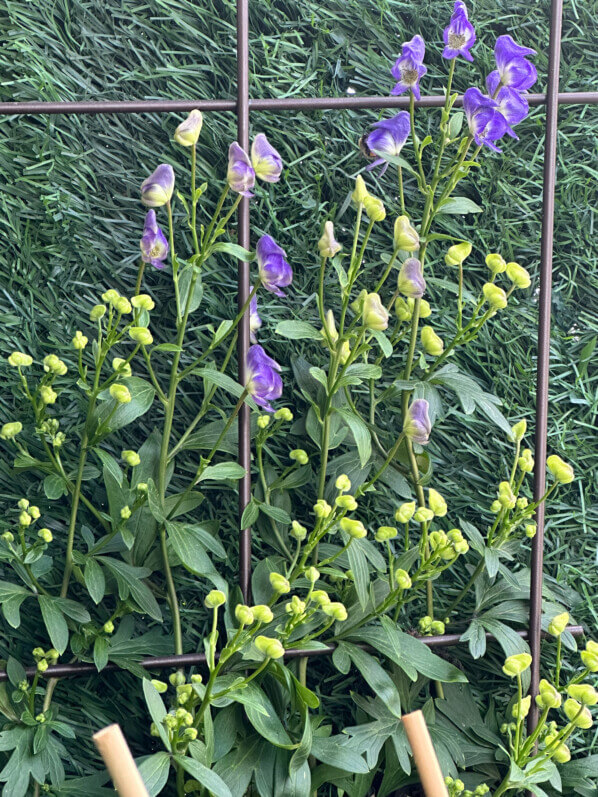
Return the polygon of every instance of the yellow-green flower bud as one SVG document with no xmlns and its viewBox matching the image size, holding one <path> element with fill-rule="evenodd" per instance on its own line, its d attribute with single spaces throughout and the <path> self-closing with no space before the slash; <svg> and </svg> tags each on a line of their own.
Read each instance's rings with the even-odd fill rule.
<svg viewBox="0 0 598 797">
<path fill-rule="evenodd" d="M 32 654 L 35 660 L 38 661 L 43 658 L 45 657 L 45 652 L 41 647 L 37 647 L 33 649 Z"/>
<path fill-rule="evenodd" d="M 324 232 L 318 243 L 318 248 L 321 256 L 328 258 L 332 257 L 339 252 L 342 248 L 335 238 L 334 227 L 333 222 L 329 220 L 325 223 Z"/>
<path fill-rule="evenodd" d="M 148 489 L 148 484 L 144 482 L 139 482 L 136 487 L 136 490 L 140 493 L 147 493 Z"/>
<path fill-rule="evenodd" d="M 367 532 L 362 522 L 358 520 L 351 519 L 346 517 L 341 519 L 340 524 L 341 529 L 345 532 L 352 538 L 357 539 L 361 539 L 367 537 Z"/>
<path fill-rule="evenodd" d="M 155 303 L 151 296 L 147 294 L 139 294 L 131 298 L 131 304 L 134 308 L 144 310 L 149 312 L 155 308 Z"/>
<path fill-rule="evenodd" d="M 130 302 L 126 297 L 120 296 L 114 302 L 114 308 L 119 314 L 123 315 L 131 313 L 132 308 Z"/>
<path fill-rule="evenodd" d="M 330 515 L 332 511 L 332 507 L 323 499 L 319 499 L 314 506 L 313 509 L 316 516 L 321 519 L 326 518 Z"/>
<path fill-rule="evenodd" d="M 72 343 L 73 347 L 77 350 L 83 350 L 87 346 L 88 342 L 88 338 L 82 334 L 81 330 L 77 330 L 74 337 L 73 336 Z"/>
<path fill-rule="evenodd" d="M 287 422 L 291 422 L 293 419 L 293 414 L 289 408 L 284 407 L 277 410 L 274 414 L 274 418 L 277 420 L 281 420 Z"/>
<path fill-rule="evenodd" d="M 574 471 L 571 465 L 567 463 L 557 455 L 550 455 L 547 460 L 547 467 L 557 482 L 563 484 L 571 483 L 575 477 Z"/>
<path fill-rule="evenodd" d="M 169 686 L 164 682 L 160 680 L 156 679 L 151 679 L 151 683 L 158 693 L 162 694 L 166 692 Z"/>
<path fill-rule="evenodd" d="M 466 540 L 462 540 L 455 543 L 453 547 L 456 554 L 463 555 L 469 551 L 469 545 Z"/>
<path fill-rule="evenodd" d="M 598 672 L 598 643 L 592 640 L 589 640 L 586 645 L 586 649 L 580 652 L 581 659 L 584 666 L 592 672 Z"/>
<path fill-rule="evenodd" d="M 45 652 L 47 653 L 45 655 L 51 665 L 55 665 L 58 661 L 60 655 L 56 649 L 52 648 Z"/>
<path fill-rule="evenodd" d="M 46 356 L 43 361 L 44 371 L 53 373 L 57 375 L 62 376 L 67 373 L 67 368 L 65 364 L 57 355 L 52 354 Z"/>
<path fill-rule="evenodd" d="M 255 644 L 259 651 L 269 658 L 277 659 L 282 657 L 284 655 L 285 651 L 283 646 L 279 640 L 259 635 L 255 640 Z"/>
<path fill-rule="evenodd" d="M 175 687 L 182 686 L 185 682 L 185 677 L 183 673 L 177 671 L 170 674 L 169 679 L 170 684 Z"/>
<path fill-rule="evenodd" d="M 305 465 L 309 462 L 309 458 L 307 452 L 302 449 L 296 449 L 291 451 L 289 455 L 290 459 L 296 461 L 301 465 Z"/>
<path fill-rule="evenodd" d="M 573 684 L 567 687 L 567 692 L 569 696 L 585 706 L 595 706 L 598 702 L 598 693 L 592 685 L 588 684 Z"/>
<path fill-rule="evenodd" d="M 120 294 L 114 289 L 110 289 L 103 293 L 101 297 L 103 301 L 113 306 L 116 301 L 120 298 Z"/>
<path fill-rule="evenodd" d="M 14 535 L 9 531 L 7 531 L 2 533 L 1 538 L 8 544 L 12 543 L 14 540 Z"/>
<path fill-rule="evenodd" d="M 351 489 L 351 482 L 349 478 L 346 474 L 342 474 L 337 477 L 335 484 L 336 488 L 337 489 L 342 492 L 346 492 Z"/>
<path fill-rule="evenodd" d="M 357 204 L 363 204 L 365 200 L 369 195 L 368 191 L 362 176 L 358 175 L 355 181 L 355 188 L 352 194 L 353 201 Z"/>
<path fill-rule="evenodd" d="M 351 355 L 351 351 L 349 343 L 346 339 L 341 345 L 339 355 L 341 364 L 345 365 Z"/>
<path fill-rule="evenodd" d="M 243 625 L 249 625 L 253 624 L 254 620 L 254 613 L 250 607 L 242 604 L 238 604 L 235 608 L 235 616 L 238 622 Z"/>
<path fill-rule="evenodd" d="M 307 534 L 307 529 L 301 524 L 297 521 L 293 519 L 291 526 L 290 534 L 294 539 L 298 541 L 302 541 L 306 538 Z"/>
<path fill-rule="evenodd" d="M 511 439 L 515 442 L 520 442 L 523 438 L 526 433 L 527 429 L 527 422 L 524 418 L 522 420 L 513 425 L 511 429 Z"/>
<path fill-rule="evenodd" d="M 0 432 L 0 439 L 9 440 L 14 439 L 22 430 L 22 423 L 17 421 L 18 422 L 12 422 L 6 423 L 1 427 Z"/>
<path fill-rule="evenodd" d="M 49 385 L 45 385 L 40 388 L 40 396 L 42 401 L 45 405 L 54 404 L 57 399 L 57 394 Z"/>
<path fill-rule="evenodd" d="M 506 262 L 502 256 L 496 253 L 486 255 L 485 261 L 488 268 L 489 268 L 493 275 L 504 272 L 507 266 Z"/>
<path fill-rule="evenodd" d="M 323 612 L 328 616 L 332 618 L 337 621 L 341 622 L 346 621 L 348 615 L 346 607 L 342 603 L 338 602 L 330 602 L 322 607 Z"/>
<path fill-rule="evenodd" d="M 560 693 L 552 684 L 545 679 L 542 679 L 539 684 L 539 693 L 536 697 L 536 703 L 541 708 L 556 708 L 560 707 L 562 700 Z"/>
<path fill-rule="evenodd" d="M 167 714 L 162 721 L 166 728 L 171 732 L 176 730 L 178 726 L 177 720 L 173 714 Z"/>
<path fill-rule="evenodd" d="M 115 383 L 110 386 L 109 390 L 110 396 L 116 401 L 121 404 L 129 403 L 132 399 L 131 395 L 128 389 L 124 384 Z"/>
<path fill-rule="evenodd" d="M 394 227 L 394 248 L 409 252 L 413 252 L 419 249 L 420 244 L 418 232 L 412 226 L 407 216 L 403 215 L 396 219 Z"/>
<path fill-rule="evenodd" d="M 563 709 L 567 717 L 574 727 L 585 729 L 589 729 L 593 723 L 593 719 L 591 713 L 587 707 L 583 706 L 577 701 L 572 698 L 568 698 L 563 705 Z"/>
<path fill-rule="evenodd" d="M 339 495 L 335 500 L 335 504 L 339 507 L 348 511 L 354 511 L 358 508 L 358 503 L 355 498 L 351 495 Z"/>
<path fill-rule="evenodd" d="M 177 126 L 173 137 L 176 142 L 185 147 L 193 147 L 197 142 L 200 135 L 203 123 L 203 117 L 201 111 L 197 109 L 192 109 L 186 119 Z"/>
<path fill-rule="evenodd" d="M 520 675 L 530 667 L 532 660 L 531 654 L 526 653 L 521 653 L 517 654 L 513 654 L 506 659 L 502 669 L 505 674 L 510 677 L 514 677 Z"/>
<path fill-rule="evenodd" d="M 49 528 L 43 528 L 38 531 L 38 536 L 43 542 L 47 544 L 51 543 L 53 539 L 53 535 Z"/>
<path fill-rule="evenodd" d="M 536 536 L 537 530 L 537 525 L 534 523 L 530 523 L 525 526 L 525 534 L 527 538 L 532 539 Z"/>
<path fill-rule="evenodd" d="M 196 740 L 198 735 L 198 730 L 194 727 L 186 727 L 182 735 L 182 739 L 187 742 Z"/>
<path fill-rule="evenodd" d="M 132 374 L 131 364 L 122 358 L 115 357 L 112 361 L 112 365 L 113 371 L 126 378 L 130 377 Z"/>
<path fill-rule="evenodd" d="M 471 254 L 472 248 L 472 244 L 468 242 L 464 242 L 451 246 L 448 250 L 445 256 L 445 263 L 449 266 L 457 266 L 463 263 L 467 257 Z"/>
<path fill-rule="evenodd" d="M 413 518 L 416 522 L 420 523 L 429 522 L 434 518 L 434 513 L 431 509 L 424 507 L 419 507 L 414 514 Z"/>
<path fill-rule="evenodd" d="M 329 340 L 333 345 L 338 339 L 338 332 L 336 328 L 333 310 L 327 310 L 324 321 L 324 326 L 321 331 L 322 338 L 326 344 Z"/>
<path fill-rule="evenodd" d="M 524 289 L 529 287 L 531 283 L 531 279 L 527 270 L 515 262 L 511 262 L 506 265 L 506 272 L 508 277 L 516 288 L 520 289 Z"/>
<path fill-rule="evenodd" d="M 107 309 L 105 304 L 98 304 L 94 306 L 90 312 L 90 319 L 93 321 L 100 320 L 105 314 Z"/>
<path fill-rule="evenodd" d="M 36 506 L 30 506 L 27 511 L 30 516 L 33 520 L 38 520 L 41 515 L 39 508 Z"/>
<path fill-rule="evenodd" d="M 407 589 L 411 588 L 412 584 L 412 580 L 407 571 L 400 568 L 395 571 L 395 579 L 398 586 L 402 589 Z"/>
<path fill-rule="evenodd" d="M 311 566 L 305 571 L 304 575 L 307 580 L 314 583 L 320 578 L 320 573 L 315 566 Z"/>
<path fill-rule="evenodd" d="M 386 216 L 385 208 L 382 200 L 369 194 L 363 201 L 365 211 L 370 221 L 377 222 L 384 220 Z"/>
<path fill-rule="evenodd" d="M 571 759 L 571 753 L 569 748 L 566 744 L 562 743 L 552 752 L 552 757 L 557 763 L 562 764 L 568 763 Z"/>
<path fill-rule="evenodd" d="M 29 355 L 22 352 L 16 351 L 7 357 L 9 365 L 13 367 L 27 367 L 31 366 L 33 362 L 33 358 Z"/>
<path fill-rule="evenodd" d="M 375 536 L 375 540 L 378 542 L 383 542 L 395 538 L 398 534 L 398 530 L 394 527 L 386 526 L 382 526 L 377 529 Z"/>
<path fill-rule="evenodd" d="M 421 331 L 421 343 L 426 353 L 432 356 L 438 357 L 444 352 L 444 344 L 442 338 L 438 336 L 431 326 L 424 326 Z"/>
<path fill-rule="evenodd" d="M 532 453 L 531 449 L 524 449 L 521 455 L 518 459 L 518 466 L 522 472 L 533 472 L 535 462 Z"/>
<path fill-rule="evenodd" d="M 434 513 L 435 516 L 442 517 L 447 514 L 447 505 L 445 500 L 435 489 L 429 488 L 428 503 L 430 508 Z"/>
<path fill-rule="evenodd" d="M 126 520 L 130 518 L 132 513 L 130 507 L 128 506 L 124 506 L 120 511 L 120 515 L 121 519 Z"/>
<path fill-rule="evenodd" d="M 388 312 L 382 303 L 380 297 L 377 293 L 368 293 L 365 297 L 363 302 L 362 311 L 364 325 L 369 329 L 380 331 L 387 329 L 389 316 Z"/>
<path fill-rule="evenodd" d="M 434 620 L 430 626 L 430 630 L 433 635 L 440 636 L 445 633 L 445 626 L 444 622 L 438 620 Z"/>
<path fill-rule="evenodd" d="M 215 609 L 221 606 L 226 602 L 226 595 L 220 590 L 214 589 L 209 592 L 206 597 L 204 601 L 205 606 L 209 609 Z"/>
<path fill-rule="evenodd" d="M 23 527 L 27 527 L 32 523 L 32 519 L 29 514 L 25 511 L 22 511 L 19 516 L 19 525 Z"/>
<path fill-rule="evenodd" d="M 395 312 L 399 321 L 403 322 L 407 322 L 412 318 L 413 312 L 413 307 L 410 305 L 408 300 L 406 300 L 399 296 L 396 300 L 395 305 Z"/>
<path fill-rule="evenodd" d="M 505 308 L 508 302 L 505 291 L 497 285 L 488 282 L 484 284 L 482 291 L 485 299 L 494 311 Z"/>
<path fill-rule="evenodd" d="M 109 620 L 104 623 L 104 624 L 102 628 L 103 632 L 109 635 L 113 633 L 115 629 L 114 622 L 110 620 Z"/>
<path fill-rule="evenodd" d="M 285 594 L 289 592 L 291 588 L 288 580 L 281 574 L 276 572 L 272 572 L 269 576 L 269 580 L 272 587 L 275 593 L 280 594 Z"/>
<path fill-rule="evenodd" d="M 297 595 L 293 595 L 292 600 L 285 605 L 285 611 L 290 614 L 296 617 L 301 616 L 305 611 L 306 607 L 306 603 L 300 599 Z"/>
<path fill-rule="evenodd" d="M 311 594 L 311 600 L 321 607 L 330 603 L 330 599 L 328 593 L 324 590 L 313 590 Z"/>
<path fill-rule="evenodd" d="M 555 637 L 559 637 L 565 630 L 569 622 L 570 617 L 568 612 L 564 612 L 552 618 L 548 626 L 548 633 Z"/>
<path fill-rule="evenodd" d="M 252 607 L 253 614 L 256 621 L 265 624 L 272 622 L 273 618 L 273 614 L 270 608 L 266 605 L 256 605 Z"/>
<path fill-rule="evenodd" d="M 129 336 L 135 341 L 141 345 L 146 346 L 150 346 L 153 342 L 153 337 L 150 331 L 145 327 L 131 327 L 128 332 Z"/>
<path fill-rule="evenodd" d="M 40 673 L 44 673 L 48 668 L 49 664 L 47 660 L 44 658 L 37 662 L 37 669 Z"/>
<path fill-rule="evenodd" d="M 516 702 L 512 707 L 512 714 L 513 718 L 517 720 L 521 720 L 525 718 L 529 713 L 531 705 L 531 694 L 523 698 L 520 705 Z"/>
<path fill-rule="evenodd" d="M 510 483 L 506 481 L 504 481 L 499 484 L 498 496 L 498 500 L 503 507 L 508 508 L 514 508 L 516 504 L 516 497 L 513 492 Z"/>
<path fill-rule="evenodd" d="M 260 416 L 259 416 L 257 420 L 257 424 L 258 428 L 263 430 L 263 429 L 267 428 L 270 422 L 270 416 L 265 414 Z"/>
<path fill-rule="evenodd" d="M 516 503 L 516 507 L 521 510 L 526 508 L 528 506 L 529 502 L 527 498 L 528 497 L 522 497 L 518 498 Z"/>
<path fill-rule="evenodd" d="M 494 500 L 496 501 L 493 501 L 490 507 L 490 511 L 496 514 L 502 509 L 502 505 L 499 500 Z"/>
<path fill-rule="evenodd" d="M 198 684 L 202 683 L 203 679 L 201 674 L 197 673 L 191 675 L 191 680 L 192 684 Z"/>
<path fill-rule="evenodd" d="M 443 531 L 433 531 L 429 536 L 429 542 L 430 546 L 433 551 L 444 548 L 444 547 L 448 546 L 448 538 L 447 534 Z"/>
<path fill-rule="evenodd" d="M 430 316 L 432 312 L 431 307 L 428 301 L 424 299 L 421 299 L 420 302 L 419 319 L 424 319 Z M 407 301 L 411 308 L 411 313 L 414 309 L 410 306 L 415 300 L 409 298 Z"/>
<path fill-rule="evenodd" d="M 29 500 L 25 498 L 23 498 L 18 501 L 17 505 L 20 510 L 26 510 L 29 508 L 30 504 Z"/>
<path fill-rule="evenodd" d="M 132 467 L 138 466 L 141 461 L 139 454 L 133 450 L 124 450 L 120 453 L 122 458 L 126 463 L 126 464 Z"/>
<path fill-rule="evenodd" d="M 418 621 L 418 625 L 419 629 L 422 634 L 428 634 L 430 631 L 431 625 L 433 621 L 432 617 L 428 615 L 423 617 Z"/>
<path fill-rule="evenodd" d="M 416 503 L 417 502 L 413 501 L 404 503 L 397 509 L 394 516 L 396 521 L 402 523 L 408 523 L 412 519 L 417 507 Z"/>
</svg>

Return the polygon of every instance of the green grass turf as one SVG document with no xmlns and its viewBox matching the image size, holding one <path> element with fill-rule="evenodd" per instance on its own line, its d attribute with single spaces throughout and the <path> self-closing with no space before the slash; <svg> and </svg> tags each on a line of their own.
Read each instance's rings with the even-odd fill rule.
<svg viewBox="0 0 598 797">
<path fill-rule="evenodd" d="M 75 318 L 95 303 L 98 293 L 110 286 L 128 292 L 133 284 L 143 212 L 137 197 L 140 181 L 163 159 L 182 165 L 182 155 L 169 141 L 178 117 L 171 115 L 3 118 L 0 130 L 0 354 L 16 347 L 43 353 L 63 347 L 78 325 Z M 233 2 L 181 0 L 0 0 L 0 100 L 50 100 L 235 97 L 235 6 Z M 598 334 L 598 248 L 595 244 L 598 108 L 561 107 L 556 211 L 549 447 L 573 462 L 580 478 L 560 495 L 547 514 L 546 573 L 581 594 L 574 619 L 598 631 L 598 602 L 595 597 L 597 552 L 596 413 L 598 407 L 595 344 Z M 419 2 L 335 0 L 298 2 L 251 0 L 251 95 L 275 97 L 389 93 L 392 83 L 388 70 L 403 41 L 420 31 L 430 44 L 424 93 L 441 92 L 445 73 L 437 44 L 452 4 Z M 480 286 L 485 276 L 480 252 L 497 249 L 528 267 L 533 276 L 532 288 L 487 330 L 473 348 L 458 357 L 464 369 L 505 400 L 504 412 L 514 420 L 525 416 L 533 424 L 535 374 L 536 295 L 539 252 L 544 111 L 539 107 L 518 129 L 521 141 L 507 143 L 503 157 L 490 155 L 468 188 L 468 195 L 483 202 L 484 214 L 447 228 L 466 230 L 478 252 L 467 272 L 470 284 Z M 355 146 L 360 134 L 381 115 L 374 112 L 254 114 L 253 131 L 265 130 L 288 164 L 282 184 L 257 198 L 252 209 L 254 235 L 275 229 L 294 266 L 296 279 L 288 301 L 273 300 L 264 312 L 263 342 L 273 354 L 288 364 L 288 348 L 271 334 L 277 320 L 312 308 L 316 259 L 313 253 L 323 218 L 336 215 L 363 162 Z M 432 448 L 439 484 L 454 508 L 465 513 L 472 504 L 488 503 L 507 450 L 501 437 L 479 417 L 465 419 L 454 407 L 435 432 Z M 128 674 L 73 682 L 59 696 L 63 710 L 82 730 L 72 748 L 74 769 L 83 773 L 89 768 L 89 729 L 108 719 L 121 721 L 134 746 L 142 747 L 147 736 L 135 719 L 141 709 L 137 684 Z M 460 91 L 481 80 L 491 66 L 493 37 L 508 32 L 538 50 L 539 92 L 545 89 L 548 34 L 548 2 L 478 0 L 469 10 L 479 32 L 474 65 L 460 65 L 454 84 Z M 595 90 L 597 0 L 566 3 L 561 90 Z M 223 175 L 227 143 L 236 135 L 233 114 L 208 114 L 200 146 L 207 175 Z M 235 273 L 220 263 L 217 292 L 205 307 L 211 317 L 229 317 L 234 300 Z M 181 578 L 181 589 L 191 597 L 184 610 L 190 650 L 200 640 L 204 615 L 190 579 Z M 438 327 L 447 327 L 452 294 L 439 282 L 430 282 Z M 347 698 L 343 683 L 336 675 L 328 709 L 343 715 Z M 6 466 L 0 473 L 0 500 L 5 506 L 17 496 Z M 0 652 L 31 639 L 34 631 L 26 622 L 23 631 L 3 639 Z M 147 278 L 158 300 L 167 297 L 166 279 L 155 273 Z M 487 659 L 476 670 L 482 695 L 497 685 L 486 677 Z M 5 392 L 0 395 L 0 418 L 10 415 L 14 398 Z M 232 511 L 210 496 L 231 529 L 235 522 Z M 192 412 L 193 394 L 185 397 L 181 418 Z M 430 112 L 421 116 L 421 125 L 438 123 Z M 435 277 L 448 276 L 440 263 L 434 265 Z M 87 717 L 80 716 L 79 702 L 87 706 Z M 339 234 L 350 216 L 339 219 Z M 380 191 L 392 184 L 384 177 Z"/>
</svg>

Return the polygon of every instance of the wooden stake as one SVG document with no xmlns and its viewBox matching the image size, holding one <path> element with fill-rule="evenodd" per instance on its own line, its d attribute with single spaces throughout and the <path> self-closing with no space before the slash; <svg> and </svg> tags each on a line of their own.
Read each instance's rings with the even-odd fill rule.
<svg viewBox="0 0 598 797">
<path fill-rule="evenodd" d="M 114 724 L 106 727 L 94 734 L 93 739 L 101 755 L 112 778 L 115 787 L 120 797 L 149 797 L 148 793 L 122 732 L 118 724 Z"/>
<path fill-rule="evenodd" d="M 436 754 L 430 736 L 422 711 L 418 711 L 403 715 L 402 719 L 421 781 L 426 797 L 448 797 L 448 793 Z"/>
</svg>

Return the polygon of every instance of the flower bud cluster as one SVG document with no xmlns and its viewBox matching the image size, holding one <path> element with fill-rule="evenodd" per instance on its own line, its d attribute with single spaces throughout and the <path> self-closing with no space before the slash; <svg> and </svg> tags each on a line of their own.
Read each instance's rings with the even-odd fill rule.
<svg viewBox="0 0 598 797">
<path fill-rule="evenodd" d="M 479 784 L 474 790 L 466 789 L 463 781 L 460 778 L 454 779 L 448 775 L 445 779 L 445 784 L 448 791 L 449 797 L 482 797 L 490 793 L 490 787 L 485 784 Z"/>
<path fill-rule="evenodd" d="M 38 673 L 45 673 L 48 667 L 57 663 L 60 655 L 56 649 L 52 648 L 46 651 L 45 651 L 40 647 L 36 647 L 32 652 L 33 657 L 36 662 Z"/>
<path fill-rule="evenodd" d="M 418 623 L 418 627 L 421 634 L 428 636 L 439 636 L 445 634 L 445 623 L 439 620 L 435 620 L 429 616 L 423 616 Z"/>
</svg>

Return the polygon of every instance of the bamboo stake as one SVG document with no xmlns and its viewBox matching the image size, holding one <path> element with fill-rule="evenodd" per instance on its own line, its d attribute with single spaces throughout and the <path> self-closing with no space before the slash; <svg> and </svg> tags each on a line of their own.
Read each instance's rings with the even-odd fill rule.
<svg viewBox="0 0 598 797">
<path fill-rule="evenodd" d="M 448 793 L 436 754 L 430 736 L 422 711 L 418 711 L 403 715 L 402 719 L 421 781 L 426 797 L 448 797 Z"/>
<path fill-rule="evenodd" d="M 106 727 L 94 734 L 93 739 L 101 755 L 112 778 L 115 787 L 120 797 L 149 797 L 148 793 L 122 732 L 118 724 L 114 724 Z"/>
</svg>

